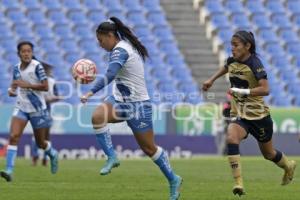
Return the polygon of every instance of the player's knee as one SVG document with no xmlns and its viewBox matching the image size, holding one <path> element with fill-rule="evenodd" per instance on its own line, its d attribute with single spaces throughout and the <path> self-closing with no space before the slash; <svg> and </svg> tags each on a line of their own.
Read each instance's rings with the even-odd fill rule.
<svg viewBox="0 0 300 200">
<path fill-rule="evenodd" d="M 231 134 L 227 134 L 226 140 L 227 144 L 238 144 L 239 143 L 239 139 L 233 135 Z"/>
<path fill-rule="evenodd" d="M 95 127 L 95 124 L 98 128 L 98 126 L 101 127 L 101 125 L 106 123 L 105 121 L 105 117 L 102 113 L 96 112 L 94 112 L 92 116 L 92 123 Z"/>
</svg>

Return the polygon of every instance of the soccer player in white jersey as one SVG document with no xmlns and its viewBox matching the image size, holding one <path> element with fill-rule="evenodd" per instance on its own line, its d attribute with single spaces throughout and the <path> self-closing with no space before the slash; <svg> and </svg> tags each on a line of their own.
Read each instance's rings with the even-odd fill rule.
<svg viewBox="0 0 300 200">
<path fill-rule="evenodd" d="M 113 96 L 106 98 L 104 102 L 95 109 L 92 118 L 92 122 L 96 135 L 97 141 L 104 151 L 108 158 L 106 163 L 100 171 L 100 175 L 106 175 L 111 172 L 111 169 L 120 165 L 120 163 L 114 150 L 107 123 L 114 123 L 122 121 L 126 121 L 133 132 L 137 142 L 145 154 L 149 156 L 158 166 L 168 180 L 170 187 L 170 200 L 175 200 L 179 199 L 179 190 L 182 183 L 182 178 L 174 173 L 170 165 L 167 153 L 160 147 L 154 143 L 154 136 L 152 124 L 152 107 L 145 83 L 144 74 L 144 65 L 143 61 L 148 57 L 147 49 L 143 46 L 134 34 L 116 17 L 111 17 L 108 21 L 101 23 L 97 28 L 96 33 L 99 44 L 102 48 L 110 52 L 109 62 L 109 66 L 105 76 L 99 79 L 91 91 L 81 97 L 81 102 L 84 103 L 97 92 L 102 89 L 114 80 L 113 87 Z"/>
<path fill-rule="evenodd" d="M 50 142 L 50 129 L 52 125 L 53 121 L 51 115 L 51 104 L 60 100 L 61 98 L 58 92 L 55 79 L 53 78 L 52 71 L 53 66 L 47 63 L 40 61 L 44 68 L 45 72 L 47 76 L 48 84 L 48 91 L 43 92 L 43 94 L 45 98 L 47 109 L 49 113 L 50 119 L 49 126 L 47 130 L 45 139 L 49 142 Z M 32 141 L 31 148 L 31 152 L 32 162 L 33 166 L 36 166 L 39 158 L 39 151 L 38 153 L 39 148 L 33 136 Z M 42 164 L 43 166 L 47 166 L 48 158 L 47 154 L 48 153 L 44 152 L 42 160 Z"/>
<path fill-rule="evenodd" d="M 46 108 L 45 99 L 42 92 L 48 90 L 48 81 L 43 67 L 38 61 L 33 59 L 33 44 L 28 41 L 24 41 L 17 44 L 18 55 L 21 61 L 13 68 L 13 80 L 11 86 L 8 90 L 9 96 L 16 96 L 17 98 L 16 103 L 11 122 L 10 134 L 9 139 L 9 144 L 7 148 L 6 161 L 6 169 L 0 172 L 0 176 L 8 182 L 12 181 L 12 176 L 14 168 L 16 155 L 17 155 L 17 145 L 25 127 L 29 120 L 34 131 L 34 135 L 39 148 L 44 149 L 47 154 L 50 158 L 51 164 L 51 173 L 55 174 L 57 172 L 58 164 L 58 155 L 56 150 L 52 148 L 50 143 L 45 140 L 46 131 L 49 126 L 50 119 L 49 118 L 49 114 Z"/>
</svg>

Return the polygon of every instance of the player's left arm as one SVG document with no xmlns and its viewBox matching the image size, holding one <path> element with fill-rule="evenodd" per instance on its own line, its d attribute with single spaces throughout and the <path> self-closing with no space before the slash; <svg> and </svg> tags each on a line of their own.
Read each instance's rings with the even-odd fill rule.
<svg viewBox="0 0 300 200">
<path fill-rule="evenodd" d="M 260 79 L 258 82 L 258 86 L 254 88 L 250 89 L 250 96 L 268 96 L 269 94 L 269 87 L 268 80 L 266 79 Z"/>
<path fill-rule="evenodd" d="M 21 88 L 37 90 L 42 91 L 48 91 L 48 82 L 46 74 L 42 65 L 39 64 L 36 68 L 36 70 L 35 72 L 37 76 L 40 81 L 40 83 L 34 84 L 32 84 L 26 81 L 19 79 L 20 80 L 15 80 L 14 83 L 15 84 L 19 87 Z"/>
</svg>

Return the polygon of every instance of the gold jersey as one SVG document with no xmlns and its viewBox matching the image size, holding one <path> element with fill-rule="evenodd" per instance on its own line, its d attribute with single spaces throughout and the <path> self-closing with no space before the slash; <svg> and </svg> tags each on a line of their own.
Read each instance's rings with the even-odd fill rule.
<svg viewBox="0 0 300 200">
<path fill-rule="evenodd" d="M 251 89 L 259 86 L 258 81 L 262 79 L 267 79 L 267 75 L 263 65 L 260 60 L 256 55 L 251 55 L 246 61 L 242 62 L 237 62 L 233 57 L 229 57 L 226 62 L 225 66 L 228 70 L 230 82 L 232 87 L 243 89 Z M 251 120 L 256 120 L 261 119 L 269 115 L 269 108 L 264 101 L 263 96 L 254 96 L 234 94 L 231 103 L 231 108 L 230 117 L 237 117 L 246 119 Z"/>
</svg>

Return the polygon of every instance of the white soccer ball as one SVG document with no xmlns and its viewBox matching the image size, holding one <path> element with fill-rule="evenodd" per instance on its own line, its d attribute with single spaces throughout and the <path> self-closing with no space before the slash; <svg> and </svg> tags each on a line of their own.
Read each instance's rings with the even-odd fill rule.
<svg viewBox="0 0 300 200">
<path fill-rule="evenodd" d="M 97 68 L 95 63 L 92 61 L 88 59 L 81 59 L 77 61 L 76 61 L 72 67 L 72 73 L 73 77 L 78 83 L 82 84 L 86 84 L 90 83 L 95 80 L 97 72 Z"/>
</svg>

